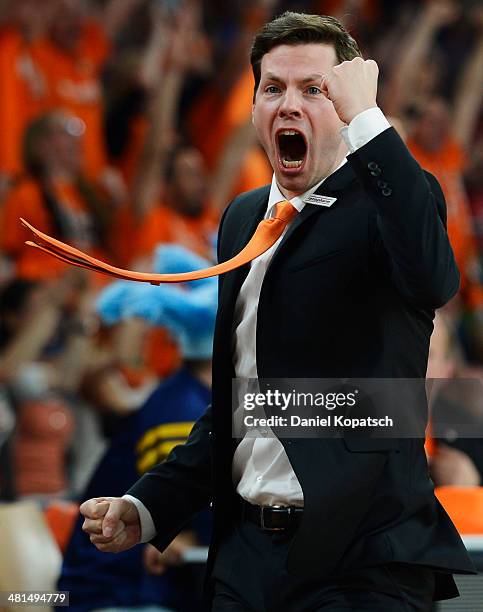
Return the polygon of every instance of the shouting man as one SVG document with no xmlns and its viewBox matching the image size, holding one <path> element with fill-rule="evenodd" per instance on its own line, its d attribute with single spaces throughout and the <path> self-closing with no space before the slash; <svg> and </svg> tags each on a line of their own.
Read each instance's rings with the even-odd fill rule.
<svg viewBox="0 0 483 612">
<path fill-rule="evenodd" d="M 213 404 L 195 425 L 186 444 L 175 448 L 165 462 L 151 469 L 121 498 L 95 498 L 83 503 L 84 529 L 100 550 L 117 552 L 148 540 L 162 551 L 196 512 L 212 503 L 215 523 L 208 567 L 212 611 L 300 612 L 306 610 L 430 611 L 434 600 L 457 596 L 452 574 L 475 571 L 456 530 L 435 497 L 428 473 L 422 438 L 283 439 L 261 430 L 259 437 L 231 437 L 232 378 L 425 378 L 433 313 L 458 291 L 459 277 L 445 227 L 445 203 L 438 182 L 418 165 L 376 104 L 378 64 L 362 58 L 356 42 L 334 17 L 288 13 L 266 24 L 255 36 L 251 56 L 255 85 L 252 121 L 273 168 L 272 185 L 238 196 L 226 210 L 219 229 L 218 254 L 220 262 L 230 259 L 246 245 L 261 219 L 283 218 L 286 228 L 276 243 L 253 262 L 220 276 L 218 314 L 214 341 Z"/>
</svg>

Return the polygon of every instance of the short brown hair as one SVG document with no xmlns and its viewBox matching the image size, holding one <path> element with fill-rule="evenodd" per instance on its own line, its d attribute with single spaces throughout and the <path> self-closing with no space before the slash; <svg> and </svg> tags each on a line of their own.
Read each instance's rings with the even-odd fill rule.
<svg viewBox="0 0 483 612">
<path fill-rule="evenodd" d="M 332 16 L 306 14 L 287 11 L 280 16 L 264 25 L 256 34 L 253 42 L 250 58 L 255 82 L 254 93 L 255 97 L 261 77 L 261 64 L 263 56 L 276 46 L 283 45 L 295 45 L 315 43 L 332 44 L 335 50 L 338 61 L 351 60 L 355 57 L 362 55 L 357 44 L 344 27 L 342 23 Z"/>
</svg>

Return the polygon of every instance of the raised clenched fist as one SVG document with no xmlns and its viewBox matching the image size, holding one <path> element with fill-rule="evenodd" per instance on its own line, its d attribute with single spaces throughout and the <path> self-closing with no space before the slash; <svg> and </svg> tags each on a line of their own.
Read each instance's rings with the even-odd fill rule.
<svg viewBox="0 0 483 612">
<path fill-rule="evenodd" d="M 322 83 L 322 91 L 333 104 L 338 116 L 344 123 L 349 124 L 354 117 L 365 110 L 376 106 L 377 87 L 379 68 L 374 60 L 365 60 L 359 56 L 349 61 L 345 61 L 333 67 L 324 77 Z"/>
</svg>

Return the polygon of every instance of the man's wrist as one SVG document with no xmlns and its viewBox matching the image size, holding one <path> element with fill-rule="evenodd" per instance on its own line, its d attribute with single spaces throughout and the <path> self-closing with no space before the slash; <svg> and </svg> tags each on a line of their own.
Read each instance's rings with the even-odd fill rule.
<svg viewBox="0 0 483 612">
<path fill-rule="evenodd" d="M 349 125 L 341 128 L 341 134 L 345 142 L 350 153 L 353 153 L 391 126 L 379 107 L 375 106 L 361 112 L 353 118 Z"/>
<path fill-rule="evenodd" d="M 139 517 L 141 530 L 140 543 L 146 543 L 152 540 L 156 535 L 156 530 L 150 512 L 140 500 L 126 493 L 122 498 L 132 503 L 136 507 Z"/>
<path fill-rule="evenodd" d="M 358 106 L 351 110 L 347 117 L 347 121 L 346 125 L 348 126 L 351 124 L 353 120 L 366 111 L 371 109 L 374 108 L 378 108 L 376 102 L 374 101 L 375 102 L 365 104 L 365 105 Z"/>
</svg>

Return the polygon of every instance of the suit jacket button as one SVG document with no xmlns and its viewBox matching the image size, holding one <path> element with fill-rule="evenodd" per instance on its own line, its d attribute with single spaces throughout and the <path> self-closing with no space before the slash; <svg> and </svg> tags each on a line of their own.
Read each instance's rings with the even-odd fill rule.
<svg viewBox="0 0 483 612">
<path fill-rule="evenodd" d="M 379 169 L 379 167 L 376 162 L 370 161 L 367 166 L 370 171 L 375 171 L 373 170 Z"/>
<path fill-rule="evenodd" d="M 392 189 L 390 188 L 385 188 L 383 189 L 382 190 L 382 195 L 388 197 L 386 196 L 390 196 L 392 193 Z"/>
<path fill-rule="evenodd" d="M 388 186 L 387 182 L 380 180 L 378 181 L 377 182 L 377 186 L 382 189 L 386 188 Z"/>
</svg>

